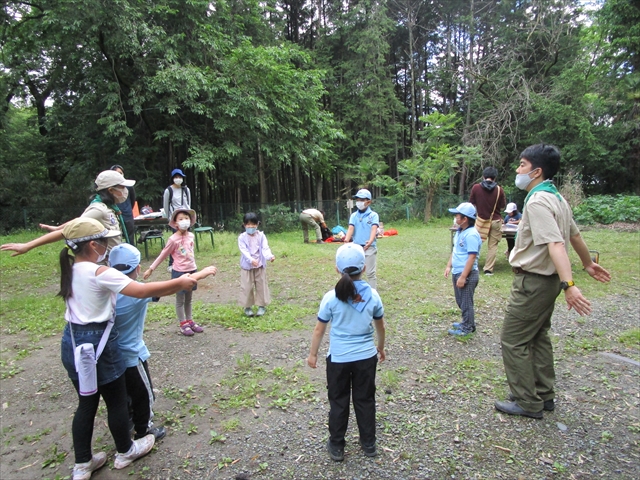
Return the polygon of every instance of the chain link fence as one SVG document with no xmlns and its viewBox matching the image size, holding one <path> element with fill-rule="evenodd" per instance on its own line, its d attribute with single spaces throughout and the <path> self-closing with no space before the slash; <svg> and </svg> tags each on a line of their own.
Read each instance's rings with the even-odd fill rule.
<svg viewBox="0 0 640 480">
<path fill-rule="evenodd" d="M 337 224 L 347 228 L 350 215 L 354 210 L 356 204 L 347 200 L 326 200 L 321 202 L 310 201 L 298 202 L 286 202 L 279 204 L 244 203 L 240 204 L 211 204 L 202 206 L 198 211 L 199 222 L 203 225 L 211 226 L 217 231 L 226 231 L 239 232 L 242 228 L 242 217 L 247 212 L 255 212 L 260 217 L 263 229 L 267 232 L 274 233 L 299 229 L 300 224 L 299 217 L 301 211 L 308 208 L 314 208 L 324 211 L 327 225 L 331 228 Z M 67 221 L 82 213 L 83 209 L 55 206 L 31 206 L 19 208 L 0 207 L 0 233 L 4 234 L 21 229 L 37 229 L 40 223 L 58 225 Z M 387 223 L 400 220 L 424 220 L 425 198 L 419 198 L 408 202 L 388 197 L 380 197 L 373 200 L 372 207 L 379 215 L 382 222 Z M 457 206 L 461 201 L 460 196 L 443 193 L 434 198 L 431 208 L 431 215 L 436 218 L 448 215 L 448 208 Z"/>
</svg>

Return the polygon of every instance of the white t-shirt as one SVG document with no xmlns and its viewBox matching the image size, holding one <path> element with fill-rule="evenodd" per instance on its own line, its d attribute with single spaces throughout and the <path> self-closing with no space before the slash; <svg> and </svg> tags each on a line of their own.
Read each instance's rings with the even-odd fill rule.
<svg viewBox="0 0 640 480">
<path fill-rule="evenodd" d="M 101 266 L 91 262 L 80 262 L 73 265 L 72 295 L 67 301 L 67 308 L 65 314 L 65 320 L 78 324 L 100 323 L 105 322 L 115 317 L 115 309 L 117 294 L 134 280 L 111 267 L 96 277 L 96 272 Z"/>
</svg>

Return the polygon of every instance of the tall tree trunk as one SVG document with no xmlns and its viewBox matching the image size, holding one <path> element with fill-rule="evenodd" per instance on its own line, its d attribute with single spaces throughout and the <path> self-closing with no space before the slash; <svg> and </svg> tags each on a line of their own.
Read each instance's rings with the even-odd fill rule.
<svg viewBox="0 0 640 480">
<path fill-rule="evenodd" d="M 257 142 L 258 166 L 258 170 L 260 190 L 259 196 L 260 202 L 262 207 L 268 203 L 266 179 L 264 163 L 264 158 L 261 149 L 261 144 L 259 136 Z"/>
<path fill-rule="evenodd" d="M 323 179 L 322 175 L 317 175 L 315 179 L 316 181 L 316 196 L 317 208 L 320 210 L 324 210 L 323 205 Z"/>
<path fill-rule="evenodd" d="M 474 48 L 474 36 L 475 32 L 474 21 L 474 0 L 471 0 L 470 4 L 469 29 L 469 47 L 468 64 L 466 69 L 467 73 L 467 106 L 465 125 L 463 130 L 462 143 L 466 146 L 470 146 L 471 106 L 473 98 L 475 81 L 474 80 L 474 60 L 473 56 Z M 465 192 L 467 169 L 467 165 L 463 157 L 458 186 L 458 193 L 462 199 Z"/>
<path fill-rule="evenodd" d="M 301 209 L 302 198 L 301 195 L 301 185 L 300 170 L 297 158 L 294 158 L 293 164 L 294 166 L 295 190 L 295 194 L 296 208 Z"/>
</svg>

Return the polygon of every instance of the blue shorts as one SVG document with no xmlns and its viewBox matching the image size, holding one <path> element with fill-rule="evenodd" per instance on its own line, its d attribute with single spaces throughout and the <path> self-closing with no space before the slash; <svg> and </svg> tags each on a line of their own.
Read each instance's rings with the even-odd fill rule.
<svg viewBox="0 0 640 480">
<path fill-rule="evenodd" d="M 172 270 L 171 274 L 171 278 L 173 279 L 178 278 L 186 274 L 192 274 L 197 272 L 197 269 L 189 272 L 181 272 L 174 270 Z M 192 291 L 195 291 L 197 288 L 197 283 L 193 286 Z M 186 290 L 182 290 L 181 292 L 185 292 L 186 294 Z"/>
<path fill-rule="evenodd" d="M 119 334 L 117 329 L 113 327 L 110 333 L 109 338 L 101 355 L 98 360 L 97 369 L 97 375 L 98 385 L 104 385 L 114 381 L 124 374 L 126 367 L 125 362 L 118 347 L 117 339 Z M 73 327 L 74 338 L 77 346 L 84 343 L 92 343 L 96 351 L 108 322 L 94 323 L 84 325 L 74 324 Z M 69 327 L 68 321 L 63 332 L 61 344 L 61 359 L 70 379 L 77 382 L 78 376 L 76 371 L 73 347 Z"/>
</svg>

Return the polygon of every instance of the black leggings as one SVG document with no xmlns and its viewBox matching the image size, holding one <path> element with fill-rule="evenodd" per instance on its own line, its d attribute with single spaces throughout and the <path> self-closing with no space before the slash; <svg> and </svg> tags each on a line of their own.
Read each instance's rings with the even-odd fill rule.
<svg viewBox="0 0 640 480">
<path fill-rule="evenodd" d="M 72 422 L 72 432 L 76 464 L 88 462 L 92 459 L 92 449 L 91 444 L 95 418 L 99 403 L 100 395 L 104 400 L 107 407 L 109 429 L 115 442 L 117 451 L 121 453 L 127 453 L 131 447 L 132 443 L 129 425 L 126 384 L 124 374 L 114 381 L 107 384 L 98 386 L 98 392 L 90 396 L 81 396 L 78 392 L 79 403 Z M 77 392 L 79 387 L 77 381 L 72 381 Z"/>
</svg>

